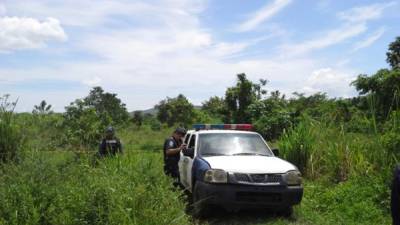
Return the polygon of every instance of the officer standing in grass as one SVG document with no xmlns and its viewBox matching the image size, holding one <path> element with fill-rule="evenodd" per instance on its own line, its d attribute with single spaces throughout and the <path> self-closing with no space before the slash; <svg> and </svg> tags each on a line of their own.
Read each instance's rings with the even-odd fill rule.
<svg viewBox="0 0 400 225">
<path fill-rule="evenodd" d="M 391 191 L 391 209 L 393 225 L 400 225 L 400 166 L 397 166 L 394 172 L 393 181 Z"/>
<path fill-rule="evenodd" d="M 99 147 L 99 154 L 101 157 L 108 156 L 114 156 L 118 153 L 123 154 L 122 145 L 119 139 L 116 137 L 114 128 L 110 126 L 110 127 L 107 128 L 105 132 L 105 137 L 103 138 Z"/>
<path fill-rule="evenodd" d="M 186 130 L 183 128 L 177 128 L 174 132 L 171 137 L 170 137 L 165 140 L 163 153 L 164 155 L 164 171 L 166 175 L 170 176 L 176 180 L 177 182 L 179 179 L 179 171 L 178 164 L 180 157 L 180 152 L 186 148 L 186 146 L 183 142 L 183 138 L 186 134 Z M 178 183 L 174 183 L 175 186 Z"/>
</svg>

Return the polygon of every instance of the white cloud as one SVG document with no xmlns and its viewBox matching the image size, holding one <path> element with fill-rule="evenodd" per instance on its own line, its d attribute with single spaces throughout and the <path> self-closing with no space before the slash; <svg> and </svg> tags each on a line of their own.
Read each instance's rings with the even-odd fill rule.
<svg viewBox="0 0 400 225">
<path fill-rule="evenodd" d="M 355 44 L 353 48 L 353 51 L 357 51 L 361 49 L 366 48 L 370 46 L 376 42 L 385 32 L 385 28 L 382 27 L 376 31 L 368 36 L 367 38 L 356 43 Z"/>
<path fill-rule="evenodd" d="M 308 40 L 294 44 L 286 44 L 281 46 L 282 55 L 287 56 L 296 56 L 314 51 L 315 50 L 323 49 L 343 42 L 349 39 L 354 38 L 364 33 L 368 30 L 367 21 L 374 20 L 381 18 L 384 10 L 396 4 L 395 2 L 388 2 L 386 3 L 380 3 L 356 7 L 348 9 L 337 14 L 338 18 L 344 21 L 342 25 L 337 28 L 331 29 Z M 385 32 L 382 28 L 366 40 L 356 43 L 355 50 L 369 46 L 380 37 Z"/>
<path fill-rule="evenodd" d="M 355 37 L 363 33 L 367 30 L 367 26 L 363 23 L 359 24 L 346 24 L 343 26 L 336 29 L 330 30 L 324 34 L 317 37 L 297 44 L 291 44 L 282 46 L 282 54 L 289 56 L 295 56 L 303 54 L 316 50 L 325 48 L 342 42 L 350 38 Z"/>
<path fill-rule="evenodd" d="M 175 96 L 179 93 L 183 93 L 198 104 L 210 95 L 222 95 L 227 87 L 233 85 L 237 73 L 245 72 L 254 82 L 263 77 L 270 80 L 269 89 L 278 89 L 287 94 L 299 90 L 310 88 L 329 92 L 330 85 L 323 83 L 325 78 L 337 85 L 338 80 L 325 75 L 315 75 L 313 79 L 308 79 L 310 72 L 327 65 L 320 65 L 318 60 L 308 56 L 298 55 L 292 58 L 283 60 L 275 55 L 268 57 L 261 54 L 256 57 L 246 57 L 248 47 L 255 51 L 265 51 L 265 47 L 259 49 L 254 46 L 272 37 L 252 38 L 235 42 L 222 40 L 199 21 L 205 6 L 204 1 L 175 0 L 147 1 L 107 1 L 99 0 L 99 4 L 94 4 L 89 1 L 60 1 L 56 6 L 48 0 L 38 1 L 25 1 L 26 7 L 21 1 L 15 0 L 19 6 L 7 6 L 7 10 L 11 11 L 14 15 L 25 15 L 37 18 L 57 15 L 62 25 L 72 29 L 70 36 L 75 40 L 67 45 L 74 51 L 83 52 L 96 59 L 59 61 L 55 63 L 36 65 L 28 70 L 24 67 L 7 69 L 0 67 L 0 80 L 10 81 L 23 84 L 27 80 L 33 83 L 39 79 L 65 81 L 77 84 L 77 94 L 69 95 L 61 89 L 49 94 L 44 89 L 41 93 L 22 92 L 21 99 L 28 98 L 29 102 L 36 103 L 50 94 L 49 102 L 61 109 L 71 101 L 86 94 L 89 87 L 100 84 L 108 91 L 117 93 L 127 105 L 129 110 L 150 108 L 166 96 Z M 365 31 L 365 24 L 356 24 L 355 26 L 345 25 L 320 35 L 314 40 L 302 43 L 305 47 L 296 46 L 299 52 L 305 52 L 326 47 L 348 39 Z M 344 78 L 350 73 L 335 72 Z M 269 18 L 265 18 L 256 25 L 257 26 Z M 18 95 L 17 90 L 10 93 Z M 346 87 L 349 82 L 343 82 Z"/>
<path fill-rule="evenodd" d="M 83 80 L 82 83 L 90 87 L 99 86 L 101 84 L 102 80 L 100 77 L 96 76 L 95 77 L 91 77 L 93 78 Z"/>
<path fill-rule="evenodd" d="M 357 7 L 352 8 L 348 10 L 338 13 L 338 17 L 343 20 L 353 23 L 358 23 L 381 18 L 382 15 L 385 9 L 395 5 L 397 3 L 395 2 L 387 2 L 385 3 L 379 3 L 368 5 Z"/>
<path fill-rule="evenodd" d="M 269 19 L 278 13 L 292 2 L 292 0 L 274 0 L 273 2 L 266 5 L 262 8 L 254 13 L 250 18 L 242 23 L 238 26 L 237 31 L 242 32 L 250 31 L 255 29 L 257 27 L 262 23 Z"/>
<path fill-rule="evenodd" d="M 186 16 L 186 20 L 174 21 L 181 23 L 190 23 L 198 19 L 190 15 L 200 13 L 204 8 L 207 0 L 138 0 L 134 1 L 130 0 L 96 0 L 95 2 L 87 0 L 74 0 L 62 1 L 46 0 L 36 1 L 16 0 L 8 1 L 6 0 L 5 4 L 10 14 L 25 15 L 36 18 L 54 17 L 59 19 L 63 25 L 69 26 L 88 27 L 93 27 L 107 23 L 111 23 L 115 22 L 115 15 L 122 16 L 126 16 L 128 25 L 133 19 L 142 19 L 151 23 L 156 18 L 164 17 L 168 21 L 173 17 L 179 17 Z"/>
<path fill-rule="evenodd" d="M 329 68 L 324 68 L 313 71 L 311 75 L 307 80 L 301 89 L 301 93 L 312 94 L 319 92 L 327 93 L 331 97 L 350 97 L 356 95 L 354 88 L 351 87 L 350 84 L 355 78 L 356 73 L 352 72 L 344 71 L 340 71 L 327 67 Z"/>
<path fill-rule="evenodd" d="M 49 41 L 64 41 L 67 39 L 67 35 L 65 33 L 58 20 L 53 18 L 47 18 L 46 20 L 42 21 L 33 18 L 15 17 L 0 17 L 0 52 L 6 52 L 23 49 L 30 49 L 39 48 L 45 46 L 45 43 Z"/>
</svg>

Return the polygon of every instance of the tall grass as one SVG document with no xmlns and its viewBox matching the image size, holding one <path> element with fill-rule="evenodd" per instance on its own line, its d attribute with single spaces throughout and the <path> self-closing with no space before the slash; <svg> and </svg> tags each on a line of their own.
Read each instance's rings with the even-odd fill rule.
<svg viewBox="0 0 400 225">
<path fill-rule="evenodd" d="M 313 153 L 315 145 L 316 139 L 316 134 L 315 125 L 316 121 L 312 121 L 312 119 L 306 116 L 304 116 L 297 126 L 291 128 L 283 134 L 279 142 L 279 148 L 282 150 L 284 158 L 296 165 L 303 174 L 313 173 Z M 309 164 L 312 167 L 308 167 Z"/>
<path fill-rule="evenodd" d="M 387 167 L 387 151 L 382 144 L 380 135 L 376 134 L 365 134 L 346 132 L 345 125 L 339 123 L 337 124 L 330 121 L 316 121 L 305 116 L 301 120 L 298 125 L 288 130 L 279 141 L 279 146 L 283 153 L 283 157 L 297 166 L 305 176 L 311 179 L 325 179 L 330 181 L 339 182 L 348 180 L 350 176 L 364 175 L 369 175 L 383 171 L 383 167 Z"/>
<path fill-rule="evenodd" d="M 0 170 L 6 176 L 0 176 L 0 224 L 149 224 L 188 224 L 188 218 L 184 212 L 184 204 L 177 193 L 173 190 L 169 179 L 163 175 L 160 155 L 153 153 L 139 152 L 135 153 L 131 152 L 122 157 L 110 158 L 100 161 L 96 167 L 90 166 L 90 159 L 85 157 L 77 158 L 71 153 L 65 152 L 31 152 L 19 165 L 4 165 Z"/>
<path fill-rule="evenodd" d="M 22 147 L 22 137 L 20 129 L 16 124 L 14 118 L 14 109 L 16 105 L 16 102 L 9 102 L 9 97 L 10 96 L 6 95 L 0 98 L 0 162 L 6 162 L 10 160 L 14 160 L 17 159 L 18 154 Z"/>
</svg>

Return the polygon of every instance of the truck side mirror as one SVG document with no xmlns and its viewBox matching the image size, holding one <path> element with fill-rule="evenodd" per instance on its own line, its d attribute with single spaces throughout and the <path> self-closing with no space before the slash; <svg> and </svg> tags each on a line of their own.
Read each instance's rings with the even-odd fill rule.
<svg viewBox="0 0 400 225">
<path fill-rule="evenodd" d="M 194 157 L 194 148 L 187 148 L 183 150 L 182 151 L 184 156 L 186 156 L 192 158 Z"/>
<path fill-rule="evenodd" d="M 279 149 L 277 148 L 273 148 L 272 150 L 273 154 L 277 157 L 279 156 Z"/>
</svg>

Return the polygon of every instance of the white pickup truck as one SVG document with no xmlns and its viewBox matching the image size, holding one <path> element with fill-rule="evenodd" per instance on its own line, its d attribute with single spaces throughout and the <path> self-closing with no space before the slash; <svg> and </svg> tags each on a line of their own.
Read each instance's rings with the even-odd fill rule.
<svg viewBox="0 0 400 225">
<path fill-rule="evenodd" d="M 251 125 L 205 125 L 199 124 L 194 126 L 194 130 L 189 131 L 185 137 L 187 149 L 181 153 L 179 164 L 180 181 L 187 191 L 192 192 L 194 214 L 199 217 L 208 211 L 210 205 L 217 205 L 222 206 L 226 209 L 235 211 L 244 208 L 262 207 L 283 212 L 288 216 L 292 214 L 292 206 L 301 202 L 303 191 L 301 174 L 295 166 L 288 162 L 277 157 L 278 151 L 270 148 L 260 134 L 251 131 Z"/>
</svg>

